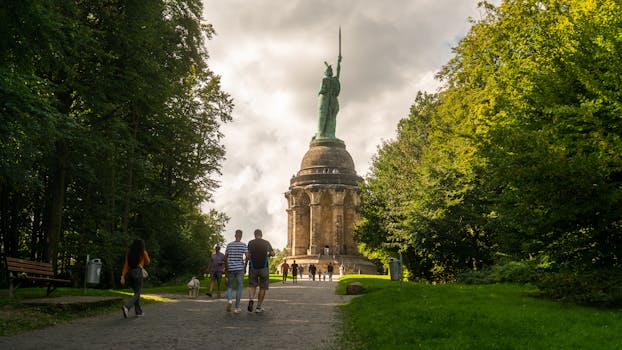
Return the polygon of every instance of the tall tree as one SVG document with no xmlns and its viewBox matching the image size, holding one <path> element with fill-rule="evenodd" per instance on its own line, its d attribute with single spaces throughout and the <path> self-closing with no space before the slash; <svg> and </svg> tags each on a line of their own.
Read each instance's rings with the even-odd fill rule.
<svg viewBox="0 0 622 350">
<path fill-rule="evenodd" d="M 621 189 L 620 168 L 622 164 L 619 115 L 621 101 L 620 97 L 621 11 L 620 5 L 614 1 L 506 1 L 499 7 L 488 6 L 488 16 L 476 25 L 456 49 L 457 55 L 448 66 L 447 75 L 449 84 L 470 96 L 484 96 L 471 109 L 477 111 L 472 118 L 482 132 L 480 154 L 488 160 L 486 171 L 496 224 L 506 229 L 504 235 L 505 247 L 525 256 L 544 252 L 557 263 L 587 267 L 619 264 L 617 256 L 622 242 L 619 234 Z"/>
<path fill-rule="evenodd" d="M 363 192 L 363 219 L 358 228 L 359 238 L 369 247 L 385 248 L 397 245 L 404 251 L 422 252 L 411 256 L 421 265 L 411 264 L 412 268 L 434 273 L 421 275 L 430 279 L 439 272 L 446 276 L 465 268 L 469 259 L 474 267 L 490 261 L 495 252 L 519 259 L 537 257 L 559 269 L 567 269 L 578 275 L 585 271 L 606 270 L 620 266 L 619 254 L 622 244 L 620 225 L 621 175 L 620 94 L 621 6 L 615 1 L 508 0 L 497 6 L 482 2 L 484 16 L 457 45 L 454 56 L 438 75 L 445 82 L 437 101 L 426 109 L 427 119 L 416 113 L 400 122 L 397 139 L 381 146 Z M 404 125 L 413 124 L 415 119 L 429 121 L 424 136 L 410 132 Z M 417 145 L 424 145 L 421 152 L 415 152 Z"/>
<path fill-rule="evenodd" d="M 212 26 L 202 24 L 202 3 L 196 0 L 154 1 L 150 2 L 98 1 L 63 2 L 26 0 L 12 3 L 0 10 L 0 22 L 11 40 L 0 40 L 0 91 L 2 95 L 0 137 L 0 229 L 5 255 L 24 256 L 56 262 L 60 258 L 64 269 L 86 252 L 104 257 L 109 266 L 121 264 L 126 244 L 136 235 L 149 239 L 146 245 L 156 251 L 161 241 L 174 243 L 184 241 L 170 238 L 186 236 L 188 217 L 201 217 L 205 224 L 199 239 L 218 241 L 225 216 L 216 212 L 204 217 L 199 213 L 200 204 L 208 200 L 218 184 L 214 179 L 224 155 L 219 126 L 231 119 L 232 100 L 220 87 L 219 77 L 208 69 L 206 42 L 213 34 Z M 175 272 L 175 261 L 166 268 Z M 108 281 L 115 281 L 110 271 Z"/>
<path fill-rule="evenodd" d="M 361 204 L 363 220 L 356 227 L 357 239 L 365 244 L 366 250 L 403 252 L 411 277 L 433 280 L 451 280 L 459 271 L 479 265 L 490 260 L 489 243 L 483 229 L 484 221 L 478 210 L 479 200 L 473 189 L 475 180 L 471 142 L 459 130 L 453 119 L 444 120 L 441 115 L 448 112 L 441 108 L 439 96 L 419 94 L 411 110 L 410 116 L 400 121 L 396 140 L 384 144 L 379 150 L 372 167 L 372 173 L 363 187 Z"/>
</svg>

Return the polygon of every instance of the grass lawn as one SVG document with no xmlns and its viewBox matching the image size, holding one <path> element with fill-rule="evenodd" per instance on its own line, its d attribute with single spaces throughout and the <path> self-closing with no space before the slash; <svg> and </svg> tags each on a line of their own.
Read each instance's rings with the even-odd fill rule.
<svg viewBox="0 0 622 350">
<path fill-rule="evenodd" d="M 15 291 L 15 299 L 8 299 L 8 289 L 0 289 L 0 336 L 5 336 L 17 334 L 27 331 L 42 328 L 77 319 L 113 312 L 120 312 L 121 302 L 113 305 L 71 309 L 65 309 L 52 306 L 31 306 L 21 303 L 22 300 L 44 298 L 46 294 L 46 288 L 20 288 Z M 157 287 L 147 287 L 143 289 L 143 294 L 141 298 L 141 304 L 146 305 L 156 302 L 165 302 L 170 299 L 159 298 L 158 294 L 187 294 L 186 281 L 174 283 L 170 285 Z M 87 289 L 85 293 L 83 288 L 66 288 L 60 287 L 50 297 L 67 296 L 121 296 L 125 302 L 133 293 L 129 288 L 119 290 Z M 203 279 L 201 283 L 201 296 L 209 289 L 209 280 Z M 282 281 L 281 275 L 270 275 L 271 283 Z M 248 285 L 248 275 L 245 275 L 244 288 Z M 222 296 L 226 296 L 226 289 L 223 281 L 221 288 L 225 290 Z"/>
<path fill-rule="evenodd" d="M 487 285 L 469 285 L 451 284 L 439 285 L 405 282 L 402 290 L 398 282 L 389 280 L 383 276 L 348 275 L 340 280 L 339 292 L 343 292 L 348 283 L 358 281 L 367 289 L 365 294 L 342 306 L 344 327 L 343 347 L 350 349 L 601 349 L 622 349 L 622 311 L 597 309 L 570 305 L 529 297 L 536 291 L 532 287 L 507 284 Z"/>
</svg>

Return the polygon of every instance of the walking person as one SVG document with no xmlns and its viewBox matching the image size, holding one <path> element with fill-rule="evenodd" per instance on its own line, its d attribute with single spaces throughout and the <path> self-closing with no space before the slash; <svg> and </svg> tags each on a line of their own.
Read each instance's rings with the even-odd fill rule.
<svg viewBox="0 0 622 350">
<path fill-rule="evenodd" d="M 287 264 L 287 260 L 284 260 L 283 264 L 281 265 L 282 279 L 282 283 L 285 284 L 287 279 L 289 268 L 289 264 Z"/>
<path fill-rule="evenodd" d="M 247 245 L 241 241 L 243 232 L 239 229 L 235 231 L 235 241 L 228 244 L 227 245 L 224 256 L 225 266 L 225 273 L 227 284 L 227 298 L 226 311 L 231 313 L 232 305 L 233 284 L 236 283 L 236 295 L 234 313 L 239 314 L 241 310 L 240 303 L 243 287 L 243 280 L 249 256 Z"/>
<path fill-rule="evenodd" d="M 127 282 L 132 288 L 134 292 L 133 296 L 123 305 L 122 310 L 124 318 L 127 318 L 131 308 L 134 307 L 135 316 L 140 317 L 144 315 L 140 304 L 140 298 L 143 286 L 143 267 L 151 262 L 145 247 L 145 242 L 141 239 L 135 239 L 129 248 L 125 260 L 121 275 L 120 282 L 123 286 Z"/>
<path fill-rule="evenodd" d="M 292 276 L 293 284 L 296 284 L 297 280 L 297 276 L 299 267 L 295 260 L 294 260 L 292 265 L 291 266 L 292 272 Z"/>
<path fill-rule="evenodd" d="M 210 286 L 209 291 L 205 294 L 211 298 L 215 282 L 217 285 L 217 295 L 219 299 L 221 295 L 220 290 L 221 281 L 224 270 L 224 264 L 225 256 L 220 250 L 222 249 L 217 244 L 214 248 L 215 251 L 211 254 L 210 261 L 208 268 L 210 275 Z"/>
<path fill-rule="evenodd" d="M 327 271 L 329 279 L 329 281 L 332 281 L 333 271 L 334 273 L 334 267 L 332 263 L 333 262 L 329 263 L 327 267 Z"/>
<path fill-rule="evenodd" d="M 311 280 L 315 281 L 316 268 L 314 264 L 310 264 L 309 267 L 309 279 L 313 279 Z"/>
<path fill-rule="evenodd" d="M 301 281 L 303 278 L 304 269 L 304 265 L 301 264 L 299 267 L 299 275 Z"/>
<path fill-rule="evenodd" d="M 266 292 L 269 288 L 269 273 L 268 262 L 269 256 L 274 256 L 274 251 L 270 243 L 262 238 L 262 231 L 257 228 L 254 232 L 255 239 L 251 240 L 248 244 L 248 249 L 250 257 L 249 276 L 249 298 L 248 311 L 253 313 L 254 302 L 257 286 L 259 286 L 257 305 L 254 311 L 257 313 L 261 313 L 265 310 L 262 307 Z"/>
</svg>

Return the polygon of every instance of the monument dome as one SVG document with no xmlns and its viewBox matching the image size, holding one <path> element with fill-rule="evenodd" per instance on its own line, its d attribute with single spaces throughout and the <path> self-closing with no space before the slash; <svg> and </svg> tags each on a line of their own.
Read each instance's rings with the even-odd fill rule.
<svg viewBox="0 0 622 350">
<path fill-rule="evenodd" d="M 310 145 L 309 149 L 303 157 L 299 171 L 290 181 L 290 186 L 301 186 L 313 184 L 339 184 L 356 186 L 362 180 L 356 173 L 353 159 L 347 150 L 344 143 L 339 140 L 334 139 L 332 140 L 313 140 Z"/>
</svg>

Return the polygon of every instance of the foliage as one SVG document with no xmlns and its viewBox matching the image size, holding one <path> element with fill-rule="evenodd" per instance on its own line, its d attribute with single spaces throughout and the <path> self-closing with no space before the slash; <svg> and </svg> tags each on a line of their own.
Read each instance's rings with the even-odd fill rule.
<svg viewBox="0 0 622 350">
<path fill-rule="evenodd" d="M 541 291 L 543 296 L 554 299 L 585 305 L 593 305 L 610 308 L 622 306 L 622 274 L 619 270 L 601 269 L 580 272 L 572 271 L 566 271 L 548 272 L 537 280 L 537 285 Z"/>
<path fill-rule="evenodd" d="M 487 159 L 483 183 L 494 217 L 492 224 L 499 227 L 500 243 L 506 251 L 523 255 L 544 253 L 560 264 L 588 266 L 619 266 L 617 255 L 621 247 L 619 229 L 621 184 L 618 174 L 622 165 L 619 115 L 620 105 L 619 62 L 622 43 L 619 33 L 621 8 L 614 1 L 572 1 L 506 1 L 498 8 L 490 8 L 487 18 L 474 26 L 471 32 L 456 49 L 458 56 L 446 67 L 445 76 L 448 83 L 465 95 L 485 96 L 472 104 L 473 121 L 481 132 L 478 154 Z"/>
<path fill-rule="evenodd" d="M 281 269 L 280 268 L 280 267 L 284 261 L 287 255 L 287 254 L 286 250 L 275 249 L 274 252 L 275 252 L 275 256 L 269 259 L 269 270 L 271 274 L 278 274 Z M 292 261 L 288 262 L 291 266 Z"/>
<path fill-rule="evenodd" d="M 620 269 L 622 206 L 622 151 L 621 106 L 622 9 L 616 1 L 505 0 L 497 7 L 482 1 L 482 16 L 454 49 L 455 54 L 438 75 L 445 85 L 436 95 L 417 95 L 409 117 L 399 122 L 396 140 L 386 142 L 380 147 L 362 191 L 362 220 L 357 227 L 357 238 L 371 249 L 389 252 L 403 251 L 413 276 L 433 280 L 450 280 L 462 272 L 493 264 L 495 254 L 509 255 L 513 260 L 547 260 L 550 271 L 566 271 L 577 274 Z"/>
<path fill-rule="evenodd" d="M 420 278 L 437 281 L 452 280 L 459 271 L 490 261 L 488 247 L 490 243 L 484 228 L 484 219 L 477 209 L 481 205 L 474 191 L 476 177 L 473 167 L 470 147 L 462 134 L 453 134 L 435 127 L 443 122 L 439 113 L 440 101 L 439 96 L 419 93 L 411 110 L 410 116 L 399 123 L 397 140 L 384 143 L 374 160 L 371 174 L 362 186 L 361 201 L 361 220 L 355 228 L 356 239 L 365 244 L 367 252 L 385 251 L 387 256 L 396 256 L 398 252 L 402 253 L 409 278 L 414 279 Z M 454 145 L 463 145 L 458 149 L 450 148 L 444 142 Z M 468 156 L 467 160 L 457 157 L 457 153 Z"/>
<path fill-rule="evenodd" d="M 5 35 L 0 44 L 0 210 L 1 255 L 52 261 L 61 274 L 78 280 L 84 275 L 82 265 L 87 253 L 104 261 L 104 284 L 115 286 L 127 247 L 134 237 L 144 238 L 152 259 L 152 277 L 165 279 L 177 273 L 193 272 L 204 264 L 212 245 L 223 240 L 221 234 L 227 216 L 217 212 L 201 213 L 200 206 L 211 198 L 224 154 L 219 126 L 231 119 L 232 101 L 220 88 L 220 79 L 208 67 L 205 43 L 215 33 L 210 25 L 202 23 L 202 3 L 197 0 L 136 2 L 110 1 L 103 4 L 97 1 L 66 2 L 25 0 L 6 4 L 0 11 L 0 29 Z"/>
<path fill-rule="evenodd" d="M 474 270 L 468 271 L 459 275 L 457 281 L 461 283 L 470 284 L 482 284 L 505 283 L 511 283 L 524 284 L 536 281 L 541 272 L 533 261 L 508 261 L 503 263 L 500 263 L 485 267 L 480 270 L 472 271 Z"/>
<path fill-rule="evenodd" d="M 528 348 L 539 349 L 551 348 L 560 349 L 617 349 L 619 345 L 619 334 L 622 330 L 622 315 L 616 310 L 593 309 L 548 301 L 528 296 L 535 291 L 534 287 L 509 284 L 472 285 L 450 284 L 436 284 L 405 282 L 402 290 L 398 282 L 366 276 L 347 275 L 338 282 L 343 289 L 348 283 L 359 281 L 368 291 L 341 306 L 343 326 L 342 337 L 342 349 L 524 349 Z"/>
</svg>

